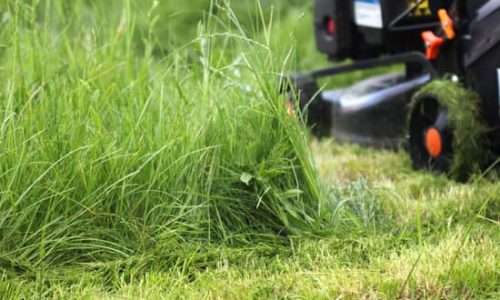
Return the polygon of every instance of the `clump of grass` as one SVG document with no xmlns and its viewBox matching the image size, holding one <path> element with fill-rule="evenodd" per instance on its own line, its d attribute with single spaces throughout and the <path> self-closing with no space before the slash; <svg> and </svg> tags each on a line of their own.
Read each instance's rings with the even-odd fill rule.
<svg viewBox="0 0 500 300">
<path fill-rule="evenodd" d="M 87 1 L 28 3 L 8 0 L 1 7 L 4 18 L 0 35 L 2 72 L 0 146 L 0 260 L 5 268 L 23 273 L 54 265 L 127 260 L 142 255 L 152 249 L 163 249 L 163 267 L 175 266 L 179 257 L 190 257 L 183 244 L 200 244 L 245 245 L 259 242 L 278 243 L 286 235 L 314 235 L 322 232 L 328 224 L 324 193 L 317 176 L 301 125 L 287 115 L 278 88 L 278 74 L 287 70 L 288 48 L 271 49 L 270 36 L 257 41 L 247 36 L 226 1 L 212 1 L 211 10 L 217 7 L 217 18 L 208 14 L 198 28 L 198 38 L 183 49 L 174 50 L 164 57 L 156 57 L 153 50 L 156 39 L 148 33 L 137 45 L 135 10 L 128 0 L 118 9 L 119 17 L 107 19 L 107 11 L 89 6 Z M 155 2 L 147 12 L 152 29 L 158 22 Z M 265 32 L 268 25 L 260 6 L 256 3 Z"/>
</svg>

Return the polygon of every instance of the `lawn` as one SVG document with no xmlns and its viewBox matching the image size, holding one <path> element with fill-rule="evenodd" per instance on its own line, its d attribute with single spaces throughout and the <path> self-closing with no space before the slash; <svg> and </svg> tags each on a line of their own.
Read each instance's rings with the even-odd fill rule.
<svg viewBox="0 0 500 300">
<path fill-rule="evenodd" d="M 187 298 L 245 299 L 262 298 L 350 299 L 407 298 L 454 299 L 500 298 L 500 187 L 497 170 L 475 175 L 466 183 L 458 183 L 443 176 L 413 171 L 405 152 L 389 152 L 312 138 L 298 117 L 288 116 L 279 87 L 280 74 L 326 65 L 326 60 L 315 51 L 312 36 L 311 1 L 212 1 L 205 0 L 173 1 L 5 0 L 0 5 L 0 299 L 138 299 Z M 363 72 L 338 80 L 343 85 L 363 77 Z"/>
</svg>

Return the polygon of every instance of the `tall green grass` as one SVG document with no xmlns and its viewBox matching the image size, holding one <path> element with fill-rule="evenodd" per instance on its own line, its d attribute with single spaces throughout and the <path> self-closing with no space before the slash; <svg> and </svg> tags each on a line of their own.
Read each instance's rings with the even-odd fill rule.
<svg viewBox="0 0 500 300">
<path fill-rule="evenodd" d="M 155 253 L 166 267 L 174 265 L 179 258 L 189 259 L 202 244 L 244 245 L 262 242 L 282 243 L 284 235 L 321 235 L 330 229 L 331 218 L 325 194 L 316 173 L 302 128 L 296 119 L 288 116 L 278 91 L 280 73 L 288 72 L 293 52 L 288 44 L 274 43 L 269 29 L 272 16 L 256 1 L 252 10 L 259 12 L 253 21 L 262 35 L 260 40 L 252 40 L 227 1 L 210 2 L 202 21 L 196 22 L 197 36 L 191 43 L 179 44 L 175 37 L 166 42 L 176 46 L 164 51 L 157 32 L 160 22 L 169 22 L 158 3 L 122 1 L 21 1 L 9 0 L 0 5 L 2 20 L 0 35 L 0 115 L 0 263 L 9 270 L 25 272 L 56 265 L 72 265 L 83 262 L 120 261 Z M 181 33 L 186 27 L 168 27 Z"/>
<path fill-rule="evenodd" d="M 307 134 L 297 118 L 288 117 L 278 91 L 280 74 L 326 64 L 313 47 L 311 14 L 305 13 L 313 1 L 196 0 L 176 1 L 5 0 L 0 3 L 0 299 L 58 298 L 62 299 L 145 298 L 322 298 L 343 297 L 348 299 L 373 298 L 498 298 L 498 218 L 500 185 L 480 177 L 465 186 L 431 174 L 412 172 L 407 155 L 325 142 L 311 144 L 318 163 L 318 173 L 310 153 Z M 340 85 L 359 78 L 359 74 L 335 82 Z"/>
</svg>

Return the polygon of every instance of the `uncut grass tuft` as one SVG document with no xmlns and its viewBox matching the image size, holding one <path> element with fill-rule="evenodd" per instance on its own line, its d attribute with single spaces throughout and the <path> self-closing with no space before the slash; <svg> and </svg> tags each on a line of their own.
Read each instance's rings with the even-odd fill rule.
<svg viewBox="0 0 500 300">
<path fill-rule="evenodd" d="M 277 88 L 280 73 L 288 71 L 288 59 L 292 55 L 290 47 L 271 45 L 269 33 L 259 41 L 249 37 L 226 1 L 212 1 L 203 22 L 197 23 L 197 38 L 180 48 L 165 49 L 160 56 L 154 50 L 162 48 L 153 32 L 162 12 L 154 0 L 147 9 L 139 10 L 137 2 L 124 1 L 120 5 L 74 1 L 21 2 L 12 0 L 0 5 L 4 16 L 0 34 L 1 75 L 0 182 L 2 189 L 0 196 L 0 261 L 3 267 L 14 272 L 33 272 L 47 266 L 114 261 L 120 262 L 134 261 L 136 257 L 161 257 L 166 268 L 201 255 L 200 244 L 243 245 L 264 242 L 281 244 L 288 235 L 321 235 L 330 221 L 326 211 L 326 198 L 317 177 L 301 126 L 287 115 Z M 253 21 L 268 32 L 270 17 L 257 2 L 253 9 L 260 12 Z M 137 23 L 141 14 L 146 14 L 148 22 Z"/>
</svg>

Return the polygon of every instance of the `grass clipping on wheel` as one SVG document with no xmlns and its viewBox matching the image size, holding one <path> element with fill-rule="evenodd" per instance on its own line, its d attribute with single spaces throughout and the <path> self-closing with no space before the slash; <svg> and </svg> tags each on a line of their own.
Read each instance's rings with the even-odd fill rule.
<svg viewBox="0 0 500 300">
<path fill-rule="evenodd" d="M 159 18 L 155 17 L 156 1 L 147 13 L 151 21 L 141 32 L 135 21 L 141 4 L 95 3 L 101 8 L 89 7 L 87 1 L 65 2 L 65 14 L 57 14 L 59 1 L 49 2 L 26 11 L 18 1 L 9 1 L 5 8 L 9 15 L 2 27 L 0 41 L 2 45 L 1 76 L 0 179 L 0 259 L 3 265 L 22 266 L 27 269 L 41 265 L 122 259 L 152 251 L 170 255 L 173 264 L 177 255 L 190 256 L 180 245 L 220 244 L 224 245 L 276 241 L 282 236 L 321 233 L 325 224 L 325 200 L 301 126 L 287 114 L 282 97 L 278 93 L 278 74 L 285 71 L 289 48 L 271 48 L 269 35 L 260 42 L 247 37 L 226 5 L 218 6 L 218 18 L 209 17 L 198 27 L 199 37 L 181 49 L 155 49 L 157 39 L 151 33 Z M 163 257 L 164 265 L 170 259 Z"/>
<path fill-rule="evenodd" d="M 486 135 L 488 130 L 481 120 L 479 109 L 479 99 L 477 94 L 462 87 L 460 84 L 445 80 L 436 80 L 426 86 L 414 96 L 415 100 L 430 97 L 437 100 L 439 104 L 446 108 L 448 112 L 448 121 L 453 131 L 454 136 L 453 145 L 453 160 L 449 171 L 449 175 L 456 179 L 464 179 L 474 172 L 480 171 L 483 164 L 487 163 L 490 156 Z M 412 107 L 416 104 L 412 102 Z"/>
</svg>

